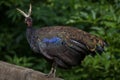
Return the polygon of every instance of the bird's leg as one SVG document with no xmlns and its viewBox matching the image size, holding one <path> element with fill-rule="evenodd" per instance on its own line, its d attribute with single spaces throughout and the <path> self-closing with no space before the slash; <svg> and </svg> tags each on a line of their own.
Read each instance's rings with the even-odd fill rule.
<svg viewBox="0 0 120 80">
<path fill-rule="evenodd" d="M 57 66 L 55 62 L 53 62 L 52 67 L 48 75 L 46 76 L 49 77 L 55 77 L 56 69 Z"/>
</svg>

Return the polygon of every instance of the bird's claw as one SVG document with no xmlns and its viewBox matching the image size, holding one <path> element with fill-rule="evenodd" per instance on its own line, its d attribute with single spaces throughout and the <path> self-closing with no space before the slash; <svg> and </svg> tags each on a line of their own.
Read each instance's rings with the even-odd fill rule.
<svg viewBox="0 0 120 80">
<path fill-rule="evenodd" d="M 49 74 L 51 73 L 44 75 L 49 78 L 55 78 L 55 74 L 51 74 L 53 73 Z"/>
</svg>

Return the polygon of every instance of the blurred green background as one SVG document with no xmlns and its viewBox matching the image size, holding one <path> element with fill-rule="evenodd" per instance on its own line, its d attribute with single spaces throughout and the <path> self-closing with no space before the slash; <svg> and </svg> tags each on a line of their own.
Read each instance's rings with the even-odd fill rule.
<svg viewBox="0 0 120 80">
<path fill-rule="evenodd" d="M 77 27 L 92 34 L 99 36 L 106 40 L 108 42 L 109 46 L 106 50 L 102 55 L 97 55 L 93 57 L 89 55 L 88 55 L 80 65 L 69 70 L 59 69 L 58 67 L 57 72 L 57 76 L 64 78 L 66 80 L 119 80 L 120 78 L 120 0 L 30 0 L 0 0 L 0 60 L 15 64 L 21 66 L 27 67 L 30 68 L 46 73 L 48 73 L 51 65 L 44 60 L 41 56 L 38 56 L 39 54 L 34 53 L 29 46 L 26 39 L 26 25 L 24 22 L 24 17 L 15 9 L 18 7 L 27 12 L 29 7 L 30 2 L 33 6 L 32 12 L 32 16 L 34 23 L 34 27 L 38 28 L 46 26 L 65 25 L 70 26 Z"/>
</svg>

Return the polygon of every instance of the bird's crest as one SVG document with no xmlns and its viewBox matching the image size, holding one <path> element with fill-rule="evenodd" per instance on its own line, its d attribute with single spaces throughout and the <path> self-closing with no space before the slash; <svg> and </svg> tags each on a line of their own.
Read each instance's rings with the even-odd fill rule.
<svg viewBox="0 0 120 80">
<path fill-rule="evenodd" d="M 18 8 L 17 9 L 25 18 L 26 16 L 26 18 L 31 16 L 32 10 L 32 5 L 30 4 L 29 10 L 27 15 L 25 12 Z"/>
<path fill-rule="evenodd" d="M 30 27 L 32 26 L 32 18 L 30 17 L 31 15 L 32 9 L 32 5 L 30 4 L 29 10 L 27 15 L 25 12 L 18 8 L 17 9 L 25 18 L 25 22 L 29 28 Z"/>
</svg>

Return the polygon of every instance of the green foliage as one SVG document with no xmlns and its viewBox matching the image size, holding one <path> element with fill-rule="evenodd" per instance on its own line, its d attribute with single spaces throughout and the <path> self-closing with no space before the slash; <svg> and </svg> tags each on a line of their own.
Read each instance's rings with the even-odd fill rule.
<svg viewBox="0 0 120 80">
<path fill-rule="evenodd" d="M 16 8 L 18 7 L 27 12 L 28 11 L 29 3 L 32 3 L 33 7 L 32 18 L 33 16 L 34 23 L 34 27 L 40 28 L 41 27 L 47 26 L 64 25 L 77 27 L 93 34 L 101 37 L 107 41 L 108 45 L 105 52 L 101 55 L 97 55 L 93 57 L 89 55 L 84 60 L 80 66 L 75 67 L 72 69 L 68 70 L 58 69 L 57 73 L 61 78 L 61 76 L 66 80 L 119 80 L 120 78 L 120 49 L 120 0 L 41 0 L 39 1 L 35 0 L 29 1 L 31 0 L 6 0 L 8 1 L 1 0 L 0 3 L 0 10 L 1 14 L 0 17 L 1 21 L 0 28 L 0 60 L 2 60 L 15 64 L 26 67 L 32 68 L 36 70 L 42 71 L 46 73 L 50 70 L 50 65 L 38 54 L 33 53 L 28 44 L 25 37 L 25 30 L 26 26 L 24 23 L 24 17 L 20 14 L 17 12 Z"/>
</svg>

